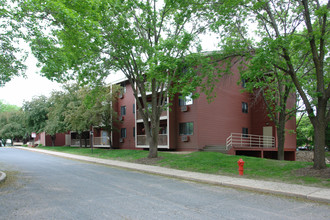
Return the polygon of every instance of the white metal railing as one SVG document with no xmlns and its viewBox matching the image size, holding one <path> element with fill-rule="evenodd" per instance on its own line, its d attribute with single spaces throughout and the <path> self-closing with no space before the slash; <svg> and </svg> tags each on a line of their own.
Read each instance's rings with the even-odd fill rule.
<svg viewBox="0 0 330 220">
<path fill-rule="evenodd" d="M 231 133 L 231 134 L 226 140 L 226 150 L 228 150 L 233 147 L 249 147 L 268 148 L 274 148 L 275 146 L 275 138 L 271 136 L 256 135 L 237 133 Z"/>
<path fill-rule="evenodd" d="M 158 145 L 168 145 L 167 136 L 167 134 L 159 134 L 158 137 Z M 137 145 L 148 145 L 148 143 L 146 135 L 137 135 Z"/>
<path fill-rule="evenodd" d="M 80 139 L 71 139 L 71 146 L 80 146 Z M 85 139 L 81 139 L 81 145 L 84 146 L 85 146 Z M 91 144 L 90 143 L 90 141 L 88 138 L 86 141 L 87 145 Z"/>
<path fill-rule="evenodd" d="M 106 137 L 93 137 L 93 145 L 96 146 L 109 146 L 110 144 L 109 139 Z M 71 139 L 71 146 L 80 146 L 80 139 Z M 82 146 L 85 146 L 85 140 L 83 139 L 81 139 L 82 143 Z M 87 145 L 90 145 L 90 139 L 86 139 Z"/>
<path fill-rule="evenodd" d="M 107 137 L 95 137 L 93 138 L 94 142 L 93 141 L 94 146 L 108 146 L 110 145 L 109 138 Z"/>
</svg>

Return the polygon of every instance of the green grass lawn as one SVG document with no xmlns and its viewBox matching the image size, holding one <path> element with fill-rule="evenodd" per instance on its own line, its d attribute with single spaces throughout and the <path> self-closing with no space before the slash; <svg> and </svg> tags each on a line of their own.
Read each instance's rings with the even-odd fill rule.
<svg viewBox="0 0 330 220">
<path fill-rule="evenodd" d="M 159 152 L 159 159 L 153 165 L 203 173 L 220 174 L 230 176 L 238 176 L 238 168 L 237 161 L 241 158 L 245 161 L 244 170 L 244 177 L 249 178 L 284 182 L 323 187 L 330 187 L 330 179 L 323 177 L 315 177 L 307 175 L 300 176 L 295 173 L 302 168 L 311 167 L 313 163 L 296 161 L 281 161 L 243 156 L 235 156 L 223 154 L 215 152 L 194 152 L 187 154 L 176 154 L 168 152 Z M 131 162 L 136 162 L 147 157 L 149 151 L 137 150 L 120 150 L 94 149 L 92 153 L 90 148 L 58 147 L 37 147 L 41 149 L 58 151 L 62 152 L 89 156 L 107 159 L 113 159 Z"/>
</svg>

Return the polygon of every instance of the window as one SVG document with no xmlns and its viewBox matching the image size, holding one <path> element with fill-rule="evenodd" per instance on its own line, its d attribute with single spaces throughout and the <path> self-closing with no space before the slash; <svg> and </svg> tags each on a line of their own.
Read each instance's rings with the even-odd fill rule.
<svg viewBox="0 0 330 220">
<path fill-rule="evenodd" d="M 244 113 L 248 113 L 248 103 L 244 102 L 242 102 L 242 112 Z"/>
<path fill-rule="evenodd" d="M 133 137 L 135 137 L 135 127 L 133 127 Z"/>
<path fill-rule="evenodd" d="M 126 138 L 126 128 L 121 128 L 121 136 L 119 137 L 123 138 Z"/>
<path fill-rule="evenodd" d="M 121 114 L 122 116 L 126 115 L 126 106 L 121 106 Z"/>
<path fill-rule="evenodd" d="M 243 126 L 242 131 L 242 135 L 243 133 L 242 137 L 247 138 L 248 136 L 248 128 L 244 128 Z"/>
<path fill-rule="evenodd" d="M 163 135 L 167 134 L 167 126 L 162 126 L 161 125 L 159 134 L 165 134 Z"/>
<path fill-rule="evenodd" d="M 120 86 L 122 87 L 122 89 L 123 94 L 126 93 L 126 82 L 122 82 L 121 84 L 120 82 Z"/>
<path fill-rule="evenodd" d="M 182 96 L 180 93 L 179 100 L 179 106 L 191 105 L 193 104 L 192 93 L 187 96 L 183 97 Z"/>
<path fill-rule="evenodd" d="M 241 81 L 241 86 L 244 88 L 246 88 L 246 81 L 243 77 Z"/>
<path fill-rule="evenodd" d="M 135 104 L 133 104 L 133 114 L 135 114 Z"/>
<path fill-rule="evenodd" d="M 193 122 L 188 122 L 186 123 L 180 123 L 179 126 L 179 134 L 182 135 L 193 135 Z"/>
</svg>

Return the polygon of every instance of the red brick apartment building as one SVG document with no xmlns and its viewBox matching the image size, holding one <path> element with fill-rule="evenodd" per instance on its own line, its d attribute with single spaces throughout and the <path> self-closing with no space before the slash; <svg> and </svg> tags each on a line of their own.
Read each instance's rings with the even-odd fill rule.
<svg viewBox="0 0 330 220">
<path fill-rule="evenodd" d="M 242 85 L 236 84 L 240 79 L 237 66 L 234 66 L 232 70 L 235 74 L 222 77 L 215 90 L 217 95 L 213 102 L 208 103 L 205 95 L 202 93 L 198 99 L 193 100 L 188 97 L 182 100 L 178 94 L 174 99 L 167 101 L 172 103 L 171 109 L 163 112 L 160 119 L 159 149 L 165 149 L 179 151 L 190 151 L 209 150 L 224 151 L 229 154 L 254 156 L 268 158 L 277 158 L 277 147 L 276 128 L 273 122 L 268 118 L 266 108 L 263 100 L 254 98 L 254 94 L 242 93 Z M 114 106 L 122 123 L 118 125 L 118 132 L 112 133 L 113 146 L 122 149 L 143 149 L 148 148 L 144 132 L 142 119 L 139 115 L 137 110 L 136 103 L 131 86 L 127 80 L 123 79 L 116 82 L 124 87 L 124 92 L 118 99 Z M 285 138 L 285 160 L 295 160 L 296 140 L 296 135 L 292 132 L 287 132 Z M 286 131 L 295 131 L 296 120 L 293 118 L 286 123 Z M 296 98 L 292 97 L 289 101 L 288 105 L 293 107 Z"/>
<path fill-rule="evenodd" d="M 198 99 L 193 100 L 188 97 L 181 99 L 178 93 L 173 100 L 167 100 L 171 104 L 171 111 L 168 109 L 162 113 L 160 120 L 159 149 L 181 151 L 196 151 L 205 150 L 225 152 L 229 154 L 254 156 L 268 158 L 277 158 L 277 141 L 276 128 L 273 122 L 268 118 L 266 108 L 262 99 L 256 99 L 254 94 L 242 93 L 243 86 L 236 83 L 241 79 L 236 64 L 232 68 L 233 75 L 228 74 L 222 77 L 215 90 L 216 97 L 213 102 L 208 103 L 205 95 L 202 93 Z M 131 86 L 127 80 L 123 79 L 113 83 L 122 85 L 124 89 L 123 93 L 113 105 L 114 109 L 118 112 L 119 121 L 123 122 L 117 125 L 117 131 L 111 134 L 112 143 L 114 148 L 125 149 L 144 149 L 149 148 L 146 142 L 146 136 L 144 133 L 144 127 L 142 119 L 138 113 L 136 103 Z M 92 128 L 94 133 L 93 140 L 90 140 L 90 131 L 84 132 L 81 140 L 75 132 L 69 132 L 57 135 L 55 146 L 79 146 L 82 141 L 82 146 L 89 145 L 93 142 L 93 147 L 109 147 L 110 142 L 108 132 L 96 127 Z M 294 117 L 286 123 L 285 150 L 285 160 L 295 160 L 296 142 L 296 137 L 295 132 L 296 124 L 295 117 Z M 48 134 L 40 133 L 36 139 L 40 144 L 51 146 L 51 140 Z M 291 97 L 287 104 L 291 108 L 295 103 L 295 97 Z"/>
</svg>

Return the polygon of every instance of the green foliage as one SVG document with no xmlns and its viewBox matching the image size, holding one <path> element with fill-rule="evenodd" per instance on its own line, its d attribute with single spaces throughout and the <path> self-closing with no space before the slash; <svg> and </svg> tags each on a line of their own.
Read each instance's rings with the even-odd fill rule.
<svg viewBox="0 0 330 220">
<path fill-rule="evenodd" d="M 0 55 L 1 53 L 0 62 L 0 87 L 4 85 L 14 77 L 23 74 L 26 67 L 23 63 L 27 57 L 23 54 L 18 54 L 23 51 L 19 47 L 18 39 L 21 34 L 19 30 L 19 22 L 16 21 L 15 12 L 13 5 L 10 1 L 6 0 L 0 0 Z"/>
<path fill-rule="evenodd" d="M 40 96 L 38 97 L 34 97 L 31 101 L 27 101 L 23 103 L 23 107 L 22 108 L 24 112 L 26 128 L 27 128 L 27 132 L 30 134 L 33 132 L 39 133 L 44 131 L 45 129 L 47 119 L 48 121 L 48 116 L 50 104 L 46 96 Z"/>
<path fill-rule="evenodd" d="M 152 137 L 150 149 L 157 150 L 157 139 L 160 115 L 165 105 L 167 97 L 171 97 L 178 92 L 185 94 L 196 92 L 196 87 L 200 87 L 210 98 L 218 75 L 213 73 L 208 57 L 195 51 L 200 51 L 199 35 L 205 32 L 208 22 L 202 15 L 204 13 L 201 7 L 204 1 L 153 1 L 129 0 L 117 1 L 113 0 L 99 1 L 91 1 L 87 0 L 79 1 L 52 0 L 44 1 L 41 5 L 39 0 L 26 0 L 21 7 L 29 21 L 30 40 L 33 52 L 42 66 L 42 71 L 48 78 L 60 81 L 75 78 L 82 83 L 97 83 L 109 75 L 110 71 L 120 71 L 124 73 L 131 85 L 136 85 L 133 91 L 144 122 L 148 139 Z M 147 92 L 152 92 L 151 111 L 141 111 L 147 104 Z M 42 28 L 51 29 L 51 33 L 47 34 Z M 138 98 L 140 92 L 142 99 Z M 46 17 L 46 22 L 42 22 Z M 149 119 L 151 124 L 149 128 Z"/>
<path fill-rule="evenodd" d="M 303 115 L 301 118 L 299 117 L 298 116 L 296 121 L 300 124 L 297 124 L 296 132 L 297 136 L 297 146 L 303 146 L 307 145 L 310 146 L 314 146 L 314 130 L 313 126 L 310 121 L 308 117 L 309 116 Z"/>
<path fill-rule="evenodd" d="M 55 91 L 57 92 L 53 92 L 48 100 L 50 104 L 48 116 L 48 120 L 46 121 L 45 132 L 50 135 L 54 137 L 57 133 L 62 133 L 68 131 L 68 124 L 64 121 L 65 117 L 65 113 L 67 110 L 67 106 L 70 101 L 70 95 L 65 93 L 64 91 Z"/>
<path fill-rule="evenodd" d="M 64 85 L 64 91 L 57 92 L 53 92 L 49 100 L 51 104 L 45 129 L 47 133 L 54 136 L 57 133 L 62 133 L 69 130 L 74 131 L 80 134 L 91 129 L 92 126 L 102 127 L 108 131 L 109 135 L 113 129 L 112 125 L 117 117 L 115 112 L 112 107 L 112 103 L 118 95 L 119 87 L 115 86 L 111 87 L 103 85 L 98 85 L 93 88 L 88 86 L 80 87 L 78 84 Z"/>
<path fill-rule="evenodd" d="M 1 112 L 0 115 L 0 139 L 2 143 L 5 143 L 7 139 L 12 139 L 10 140 L 17 139 L 21 139 L 25 137 L 26 133 L 26 131 L 24 121 L 24 113 L 21 111 L 14 111 L 12 112 Z"/>
<path fill-rule="evenodd" d="M 273 85 L 281 88 L 293 83 L 299 95 L 303 101 L 304 105 L 315 131 L 315 162 L 314 167 L 318 169 L 325 168 L 324 155 L 324 139 L 322 134 L 330 120 L 330 115 L 328 106 L 328 102 L 330 97 L 329 56 L 329 14 L 330 4 L 325 1 L 310 1 L 306 0 L 296 1 L 273 0 L 261 1 L 254 0 L 240 1 L 231 1 L 227 0 L 219 7 L 215 2 L 214 11 L 219 15 L 212 18 L 215 22 L 214 28 L 222 28 L 221 35 L 222 36 L 221 47 L 229 54 L 245 56 L 247 60 L 252 59 L 251 62 L 247 62 L 248 71 L 252 72 L 256 70 L 272 78 L 265 80 L 273 90 Z M 231 19 L 227 21 L 223 20 L 230 15 Z M 274 75 L 278 73 L 279 78 L 275 80 Z M 260 88 L 262 85 L 257 83 L 256 86 Z M 246 38 L 248 32 L 251 38 Z M 277 97 L 270 94 L 269 97 Z M 253 34 L 251 30 L 255 30 Z M 290 80 L 287 80 L 288 75 Z"/>
<path fill-rule="evenodd" d="M 5 112 L 9 112 L 18 111 L 20 108 L 17 106 L 4 103 L 1 99 L 0 102 L 0 113 Z"/>
</svg>

